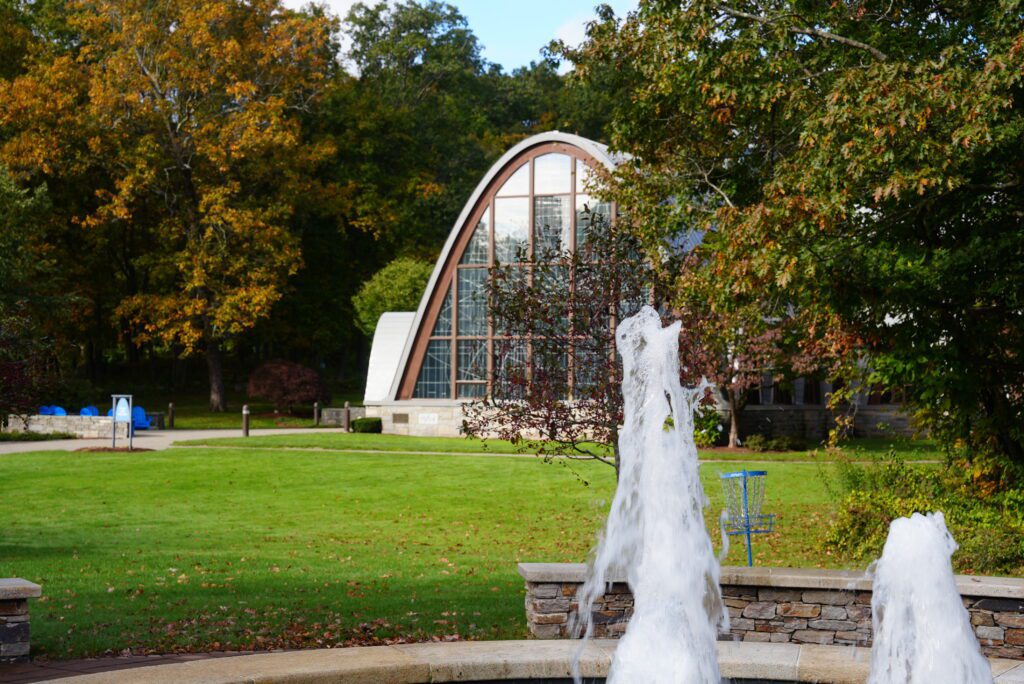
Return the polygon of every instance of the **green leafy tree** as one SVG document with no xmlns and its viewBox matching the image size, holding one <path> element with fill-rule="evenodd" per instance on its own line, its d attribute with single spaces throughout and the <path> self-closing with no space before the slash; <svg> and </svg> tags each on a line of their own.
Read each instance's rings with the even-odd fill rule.
<svg viewBox="0 0 1024 684">
<path fill-rule="evenodd" d="M 622 21 L 605 11 L 573 58 L 581 78 L 614 76 L 613 145 L 634 155 L 619 175 L 618 198 L 642 218 L 636 229 L 651 250 L 685 229 L 706 230 L 704 270 L 733 301 L 775 300 L 800 314 L 803 348 L 824 350 L 847 363 L 869 354 L 872 381 L 909 386 L 909 399 L 931 430 L 950 446 L 961 445 L 1024 466 L 1024 248 L 1021 151 L 1024 122 L 1019 105 L 1024 45 L 1018 2 L 931 2 L 907 0 L 876 6 L 859 3 L 647 1 Z"/>
<path fill-rule="evenodd" d="M 353 299 L 356 315 L 356 324 L 365 335 L 372 338 L 381 314 L 390 311 L 413 311 L 417 309 L 433 269 L 432 263 L 406 257 L 402 257 L 391 262 L 362 285 L 359 291 Z"/>
<path fill-rule="evenodd" d="M 37 258 L 39 253 L 32 243 L 39 238 L 35 223 L 47 207 L 48 199 L 43 186 L 31 191 L 18 188 L 5 168 L 0 165 L 0 425 L 5 424 L 11 416 L 32 413 L 54 388 L 56 351 L 46 336 L 38 314 L 57 302 L 47 297 L 44 282 L 51 264 Z"/>
<path fill-rule="evenodd" d="M 137 340 L 179 345 L 185 353 L 201 352 L 208 363 L 211 410 L 224 411 L 223 347 L 268 314 L 302 259 L 288 224 L 295 200 L 307 191 L 308 170 L 330 153 L 330 146 L 304 144 L 297 112 L 310 108 L 333 65 L 333 24 L 325 18 L 285 11 L 277 0 L 250 2 L 81 2 L 70 4 L 69 19 L 80 44 L 74 53 L 37 61 L 0 99 L 0 123 L 21 128 L 0 151 L 10 166 L 23 175 L 67 173 L 97 165 L 102 171 L 91 194 L 98 202 L 73 219 L 86 229 L 105 230 L 124 224 L 149 245 L 144 259 L 150 280 L 118 304 L 117 314 L 135 328 Z"/>
</svg>

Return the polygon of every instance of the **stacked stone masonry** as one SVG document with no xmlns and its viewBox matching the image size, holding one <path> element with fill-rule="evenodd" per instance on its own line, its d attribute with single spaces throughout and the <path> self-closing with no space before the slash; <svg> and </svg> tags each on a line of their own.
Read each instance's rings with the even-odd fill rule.
<svg viewBox="0 0 1024 684">
<path fill-rule="evenodd" d="M 321 424 L 326 426 L 339 427 L 344 426 L 344 415 L 345 409 L 341 407 L 330 407 L 321 410 Z M 367 416 L 365 407 L 349 407 L 350 421 Z"/>
<path fill-rule="evenodd" d="M 410 400 L 387 403 L 372 404 L 366 407 L 366 417 L 381 417 L 384 433 L 417 436 L 462 436 L 463 404 L 457 401 Z M 762 434 L 769 436 L 795 436 L 816 444 L 827 438 L 830 430 L 835 427 L 835 413 L 822 406 L 786 405 L 747 406 L 741 415 L 741 435 Z M 895 435 L 911 436 L 918 432 L 909 417 L 894 405 L 860 406 L 854 415 L 853 434 L 859 437 L 891 437 Z M 727 426 L 729 419 L 728 410 L 722 410 L 722 419 Z"/>
<path fill-rule="evenodd" d="M 782 436 L 800 437 L 814 443 L 824 441 L 835 426 L 835 412 L 821 406 L 781 405 L 747 406 L 740 415 L 740 430 L 743 435 L 760 434 L 773 437 Z M 908 414 L 904 413 L 895 405 L 859 406 L 853 416 L 853 437 L 876 437 L 913 436 L 919 432 Z M 728 424 L 728 410 L 724 410 L 722 419 Z"/>
<path fill-rule="evenodd" d="M 28 599 L 41 596 L 41 589 L 38 585 L 21 579 L 14 578 L 10 579 L 0 579 L 0 664 L 27 660 L 30 650 L 30 629 Z"/>
<path fill-rule="evenodd" d="M 58 416 L 30 415 L 32 416 L 11 416 L 4 428 L 4 432 L 65 433 L 70 433 L 81 439 L 90 439 L 111 438 L 112 418 L 104 416 L 82 416 L 78 415 Z M 117 434 L 118 440 L 127 440 L 128 423 L 121 422 L 117 424 Z"/>
<path fill-rule="evenodd" d="M 832 571 L 799 572 L 807 577 L 809 587 L 768 585 L 776 584 L 768 573 L 746 572 L 747 568 L 723 568 L 722 597 L 730 616 L 730 632 L 718 636 L 722 640 L 782 643 L 870 646 L 872 642 L 872 618 L 870 581 L 851 573 Z M 986 656 L 1024 660 L 1024 580 L 997 578 L 960 578 L 963 585 L 969 581 L 975 595 L 960 592 L 983 652 Z M 568 573 L 532 572 L 531 568 L 554 568 L 555 564 L 522 564 L 519 571 L 526 579 L 526 612 L 530 632 L 535 638 L 546 639 L 569 638 L 578 610 L 576 593 L 584 577 Z M 633 598 L 626 583 L 614 583 L 594 605 L 594 638 L 617 638 L 625 632 L 633 610 Z M 724 580 L 747 574 L 757 579 L 757 583 L 733 583 Z M 986 580 L 993 580 L 997 585 L 994 591 L 986 591 Z M 850 589 L 822 588 L 830 585 L 846 586 Z M 780 584 L 794 584 L 791 576 Z M 832 574 L 837 581 L 828 581 Z"/>
</svg>

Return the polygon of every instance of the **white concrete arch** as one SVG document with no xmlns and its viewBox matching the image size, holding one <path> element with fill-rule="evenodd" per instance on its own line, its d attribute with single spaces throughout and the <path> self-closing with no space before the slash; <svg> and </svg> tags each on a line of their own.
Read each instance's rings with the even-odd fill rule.
<svg viewBox="0 0 1024 684">
<path fill-rule="evenodd" d="M 454 224 L 441 251 L 412 323 L 387 397 L 387 401 L 396 401 L 399 392 L 401 380 L 410 356 L 413 343 L 422 323 L 429 302 L 457 240 L 467 221 L 480 199 L 497 176 L 504 171 L 513 160 L 532 148 L 552 143 L 559 143 L 578 148 L 611 171 L 616 167 L 617 161 L 610 153 L 607 146 L 577 135 L 551 130 L 525 139 L 507 151 L 498 161 L 493 164 L 477 185 Z"/>
</svg>

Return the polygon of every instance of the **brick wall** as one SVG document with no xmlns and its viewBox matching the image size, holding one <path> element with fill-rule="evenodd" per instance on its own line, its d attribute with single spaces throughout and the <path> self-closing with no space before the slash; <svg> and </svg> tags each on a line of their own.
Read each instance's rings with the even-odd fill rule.
<svg viewBox="0 0 1024 684">
<path fill-rule="evenodd" d="M 722 596 L 730 615 L 730 633 L 720 635 L 719 639 L 754 642 L 798 643 L 870 646 L 872 642 L 871 583 L 863 574 L 844 571 L 754 568 L 722 568 Z M 1024 579 L 1007 578 L 957 577 L 958 585 L 983 652 L 988 656 L 1024 660 Z M 533 637 L 544 639 L 569 638 L 572 621 L 578 610 L 576 594 L 584 579 L 585 567 L 579 564 L 520 564 L 520 574 L 527 580 L 525 603 L 528 626 Z M 594 605 L 594 637 L 599 638 L 616 638 L 626 631 L 633 610 L 633 598 L 626 583 L 614 583 Z"/>
</svg>

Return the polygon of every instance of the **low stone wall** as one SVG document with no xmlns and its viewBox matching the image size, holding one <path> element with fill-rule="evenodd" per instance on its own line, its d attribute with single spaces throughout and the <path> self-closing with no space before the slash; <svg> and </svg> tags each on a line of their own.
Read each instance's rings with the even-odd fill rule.
<svg viewBox="0 0 1024 684">
<path fill-rule="evenodd" d="M 321 410 L 320 421 L 322 425 L 340 427 L 344 425 L 344 415 L 345 409 L 342 407 L 329 407 Z M 366 409 L 363 407 L 349 407 L 351 421 L 366 416 Z"/>
<path fill-rule="evenodd" d="M 730 614 L 730 633 L 719 635 L 722 640 L 759 642 L 870 646 L 872 642 L 871 579 L 861 572 L 772 568 L 723 567 L 721 574 L 722 595 Z M 964 576 L 956 576 L 957 584 L 983 652 L 989 656 L 1024 660 L 1024 579 Z M 569 638 L 571 621 L 578 611 L 576 593 L 585 578 L 585 564 L 541 564 L 521 563 L 518 572 L 526 581 L 526 612 L 530 633 L 541 639 Z M 633 597 L 625 582 L 614 582 L 594 607 L 594 633 L 597 638 L 615 638 L 624 634 L 633 611 Z"/>
<path fill-rule="evenodd" d="M 38 433 L 51 433 L 60 432 L 74 434 L 77 438 L 88 439 L 111 438 L 112 417 L 103 416 L 82 416 L 78 415 L 58 416 L 30 415 L 32 416 L 11 416 L 4 428 L 4 432 L 13 432 L 22 431 Z M 118 439 L 127 439 L 128 423 L 117 423 L 117 433 Z"/>
<path fill-rule="evenodd" d="M 17 578 L 0 579 L 0 663 L 27 660 L 30 650 L 30 629 L 28 599 L 41 597 L 41 587 L 29 581 Z"/>
<path fill-rule="evenodd" d="M 365 416 L 382 418 L 383 433 L 419 436 L 460 437 L 463 418 L 462 402 L 447 400 L 410 400 L 373 404 L 365 408 Z M 751 405 L 744 409 L 739 419 L 742 435 L 761 434 L 769 436 L 791 436 L 803 438 L 812 444 L 823 442 L 835 424 L 834 413 L 822 405 Z M 898 405 L 859 406 L 854 416 L 853 433 L 855 437 L 915 436 L 916 430 L 908 415 L 901 412 Z M 722 421 L 727 427 L 729 420 L 729 409 L 721 409 Z M 322 417 L 341 409 L 323 409 Z"/>
<path fill-rule="evenodd" d="M 743 435 L 761 434 L 769 436 L 789 436 L 802 438 L 811 443 L 823 442 L 835 425 L 834 413 L 823 406 L 793 405 L 753 405 L 745 407 L 740 416 L 740 428 Z M 899 405 L 873 405 L 858 407 L 854 414 L 853 437 L 871 437 L 914 436 L 918 431 L 911 421 L 910 416 L 899 410 Z M 722 412 L 724 422 L 728 425 L 729 413 L 727 409 Z"/>
<path fill-rule="evenodd" d="M 404 402 L 366 406 L 366 417 L 381 417 L 383 433 L 417 436 L 461 437 L 461 428 L 463 420 L 462 402 L 440 402 L 434 403 Z"/>
</svg>

